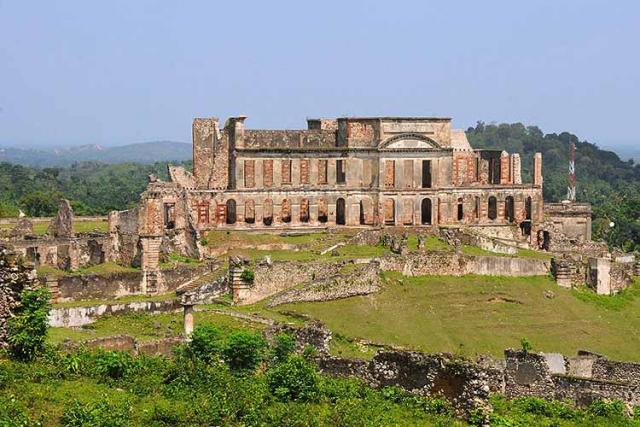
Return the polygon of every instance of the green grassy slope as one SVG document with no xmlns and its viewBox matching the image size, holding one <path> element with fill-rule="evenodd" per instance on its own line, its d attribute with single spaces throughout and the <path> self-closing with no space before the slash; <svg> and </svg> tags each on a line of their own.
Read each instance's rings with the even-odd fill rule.
<svg viewBox="0 0 640 427">
<path fill-rule="evenodd" d="M 404 346 L 430 352 L 455 352 L 470 356 L 487 353 L 499 356 L 506 347 L 518 347 L 521 338 L 526 337 L 538 351 L 559 352 L 570 355 L 582 348 L 601 353 L 611 358 L 626 360 L 640 360 L 640 292 L 637 284 L 621 296 L 611 297 L 584 296 L 581 292 L 558 288 L 551 279 L 544 277 L 518 278 L 478 276 L 457 277 L 427 276 L 410 278 L 389 274 L 389 284 L 378 294 L 319 303 L 302 303 L 279 306 L 277 310 L 289 310 L 310 315 L 323 321 L 336 333 L 387 344 Z M 556 297 L 550 299 L 544 296 L 544 290 L 552 290 Z"/>
</svg>

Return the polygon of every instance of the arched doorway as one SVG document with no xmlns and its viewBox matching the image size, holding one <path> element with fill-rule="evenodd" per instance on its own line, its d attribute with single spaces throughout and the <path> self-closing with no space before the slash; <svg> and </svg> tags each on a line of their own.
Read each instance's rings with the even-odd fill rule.
<svg viewBox="0 0 640 427">
<path fill-rule="evenodd" d="M 342 198 L 338 198 L 336 202 L 336 224 L 339 225 L 345 225 L 346 223 L 346 204 L 344 199 Z"/>
<path fill-rule="evenodd" d="M 432 203 L 430 199 L 426 198 L 422 200 L 421 205 L 421 223 L 424 225 L 430 225 L 432 222 Z"/>
<path fill-rule="evenodd" d="M 326 223 L 328 219 L 328 214 L 327 205 L 324 198 L 320 198 L 317 200 L 318 212 L 318 221 L 321 223 Z"/>
<path fill-rule="evenodd" d="M 226 224 L 235 224 L 236 220 L 236 203 L 234 199 L 229 199 L 226 203 Z"/>
<path fill-rule="evenodd" d="M 309 200 L 306 198 L 302 198 L 300 204 L 300 221 L 304 223 L 308 223 L 309 221 Z"/>
<path fill-rule="evenodd" d="M 283 199 L 281 203 L 281 221 L 284 223 L 289 223 L 291 220 L 291 212 L 290 205 L 288 199 Z"/>
<path fill-rule="evenodd" d="M 359 203 L 359 221 L 360 225 L 365 225 L 366 221 L 365 212 L 364 202 L 361 200 Z"/>
<path fill-rule="evenodd" d="M 511 196 L 507 196 L 505 199 L 505 218 L 508 222 L 513 223 L 515 219 L 514 210 L 514 198 Z"/>
<path fill-rule="evenodd" d="M 263 205 L 263 224 L 268 226 L 272 224 L 273 222 L 273 201 L 270 199 L 265 199 Z"/>
</svg>

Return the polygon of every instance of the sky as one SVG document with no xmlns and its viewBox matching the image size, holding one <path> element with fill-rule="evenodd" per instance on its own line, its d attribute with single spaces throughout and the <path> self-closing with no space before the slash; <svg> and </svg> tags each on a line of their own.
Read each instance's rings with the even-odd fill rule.
<svg viewBox="0 0 640 427">
<path fill-rule="evenodd" d="M 440 1 L 250 1 L 58 1 L 0 0 L 0 146 L 31 146 L 94 144 L 113 145 L 156 140 L 191 141 L 191 120 L 196 117 L 247 115 L 248 128 L 303 128 L 307 117 L 434 115 L 452 117 L 454 126 L 463 129 L 481 120 L 487 122 L 520 122 L 537 125 L 545 132 L 570 131 L 601 146 L 616 147 L 639 145 L 638 128 L 640 93 L 640 2 L 635 0 Z"/>
</svg>

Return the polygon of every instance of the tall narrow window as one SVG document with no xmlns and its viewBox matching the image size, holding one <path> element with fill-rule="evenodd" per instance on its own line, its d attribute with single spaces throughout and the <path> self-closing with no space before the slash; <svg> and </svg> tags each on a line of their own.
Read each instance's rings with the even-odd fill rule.
<svg viewBox="0 0 640 427">
<path fill-rule="evenodd" d="M 395 161 L 393 160 L 386 160 L 385 163 L 385 174 L 384 183 L 386 188 L 393 188 L 395 185 Z"/>
<path fill-rule="evenodd" d="M 281 180 L 282 184 L 291 184 L 291 160 L 289 159 L 284 159 L 282 160 L 281 161 Z"/>
<path fill-rule="evenodd" d="M 431 162 L 430 160 L 429 160 L 423 160 L 422 163 L 422 188 L 431 188 L 432 186 Z"/>
<path fill-rule="evenodd" d="M 303 184 L 309 184 L 309 159 L 301 159 L 300 162 L 300 183 Z"/>
<path fill-rule="evenodd" d="M 271 187 L 273 184 L 273 160 L 263 160 L 263 186 L 266 187 Z"/>
<path fill-rule="evenodd" d="M 255 185 L 255 160 L 244 160 L 244 188 L 253 188 Z"/>
<path fill-rule="evenodd" d="M 273 222 L 273 201 L 270 199 L 265 199 L 263 205 L 263 221 L 264 225 L 271 225 Z"/>
<path fill-rule="evenodd" d="M 300 204 L 300 222 L 306 223 L 309 222 L 309 200 L 306 198 L 302 198 Z"/>
<path fill-rule="evenodd" d="M 488 218 L 491 220 L 495 220 L 497 217 L 497 200 L 495 196 L 490 196 L 488 200 Z"/>
<path fill-rule="evenodd" d="M 346 223 L 346 206 L 345 199 L 343 198 L 338 198 L 336 202 L 336 224 L 339 225 L 345 225 Z"/>
<path fill-rule="evenodd" d="M 322 223 L 326 223 L 328 219 L 328 211 L 326 202 L 324 198 L 320 198 L 317 200 L 318 212 L 318 221 Z"/>
<path fill-rule="evenodd" d="M 403 164 L 404 186 L 406 188 L 413 188 L 413 167 L 414 163 L 413 159 L 406 159 Z"/>
<path fill-rule="evenodd" d="M 514 198 L 511 196 L 507 196 L 505 200 L 505 218 L 508 222 L 512 223 L 515 219 Z"/>
<path fill-rule="evenodd" d="M 384 215 L 385 223 L 388 225 L 394 225 L 395 223 L 395 203 L 394 199 L 387 199 L 385 200 L 384 209 Z"/>
<path fill-rule="evenodd" d="M 235 224 L 236 220 L 236 203 L 234 199 L 229 199 L 226 203 L 226 223 L 232 225 L 230 224 Z"/>
<path fill-rule="evenodd" d="M 245 222 L 251 224 L 255 222 L 255 203 L 253 199 L 249 199 L 245 201 Z"/>
<path fill-rule="evenodd" d="M 474 200 L 474 215 L 476 220 L 478 220 L 480 217 L 480 197 L 476 196 Z"/>
<path fill-rule="evenodd" d="M 457 211 L 457 217 L 458 221 L 462 221 L 464 218 L 464 209 L 463 200 L 462 198 L 458 198 Z"/>
<path fill-rule="evenodd" d="M 289 201 L 287 199 L 283 199 L 281 203 L 281 213 L 280 217 L 282 222 L 287 223 L 291 222 L 291 210 Z"/>
<path fill-rule="evenodd" d="M 336 161 L 336 178 L 337 184 L 345 184 L 346 180 L 345 164 L 345 160 L 340 159 Z"/>
<path fill-rule="evenodd" d="M 318 184 L 327 184 L 327 160 L 325 159 L 322 159 L 318 160 Z"/>
<path fill-rule="evenodd" d="M 171 229 L 175 228 L 175 203 L 165 203 L 164 206 L 164 225 L 166 229 Z"/>
</svg>

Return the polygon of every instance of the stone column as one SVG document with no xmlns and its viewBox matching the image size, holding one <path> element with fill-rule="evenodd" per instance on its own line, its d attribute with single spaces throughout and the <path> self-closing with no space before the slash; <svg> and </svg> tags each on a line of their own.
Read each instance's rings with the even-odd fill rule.
<svg viewBox="0 0 640 427">
<path fill-rule="evenodd" d="M 535 153 L 533 161 L 533 187 L 540 187 L 543 185 L 542 166 L 542 153 Z"/>
<path fill-rule="evenodd" d="M 520 155 L 516 153 L 512 155 L 512 174 L 513 184 L 522 184 L 521 169 L 521 160 Z"/>
<path fill-rule="evenodd" d="M 188 293 L 183 296 L 181 303 L 183 307 L 183 318 L 184 332 L 184 336 L 187 341 L 190 341 L 194 328 L 194 308 L 193 295 Z"/>
</svg>

